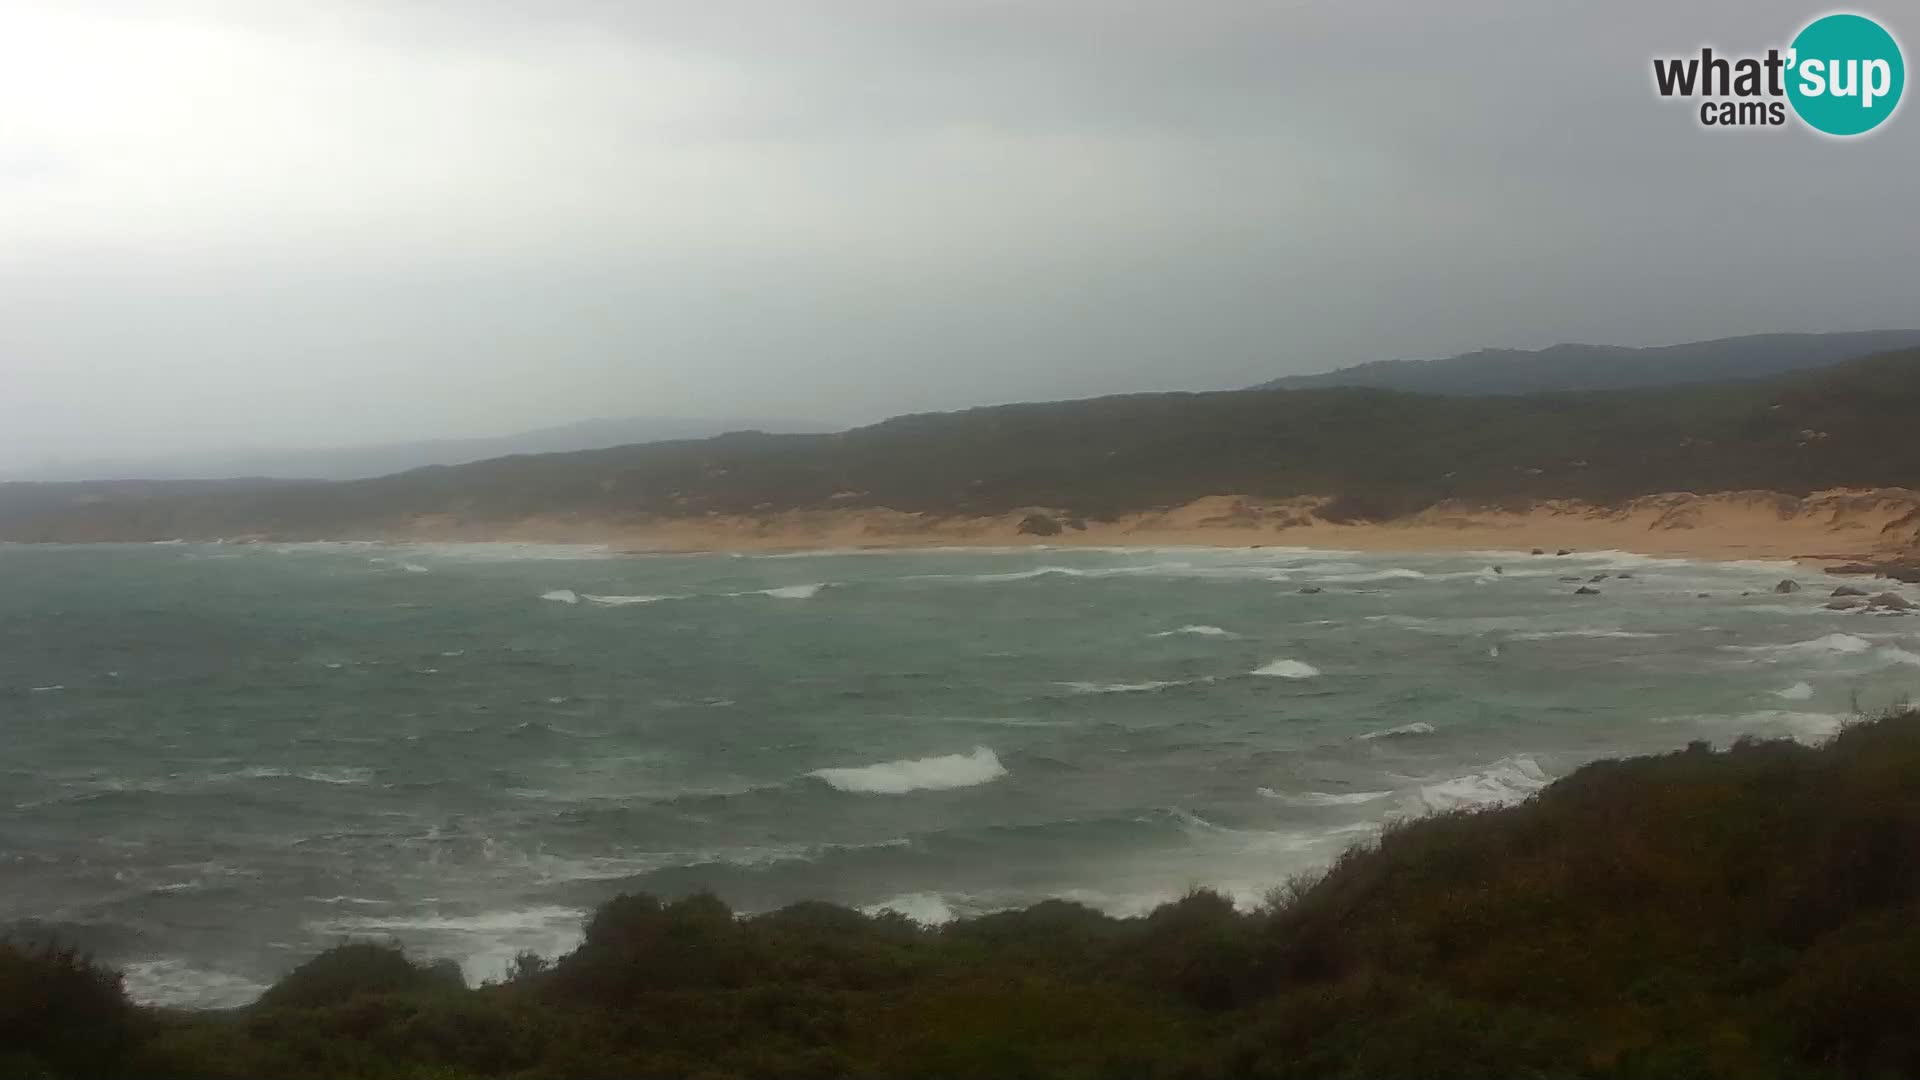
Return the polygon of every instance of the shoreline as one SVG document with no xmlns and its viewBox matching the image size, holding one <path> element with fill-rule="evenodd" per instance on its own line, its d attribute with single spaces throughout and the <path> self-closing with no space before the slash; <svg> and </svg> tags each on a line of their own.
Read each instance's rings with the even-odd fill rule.
<svg viewBox="0 0 1920 1080">
<path fill-rule="evenodd" d="M 624 521 L 547 516 L 481 527 L 433 515 L 369 538 L 389 542 L 492 542 L 602 545 L 620 554 L 752 553 L 757 554 L 966 548 L 1292 547 L 1369 552 L 1541 552 L 1615 550 L 1650 556 L 1725 561 L 1759 560 L 1814 564 L 1911 559 L 1920 551 L 1920 492 L 1907 489 L 1843 489 L 1799 497 L 1770 492 L 1672 493 L 1634 498 L 1615 507 L 1548 499 L 1514 511 L 1443 503 L 1411 515 L 1380 521 L 1330 521 L 1323 516 L 1331 499 L 1314 495 L 1274 501 L 1227 495 L 1205 497 L 1174 509 L 1127 514 L 1108 521 L 1082 520 L 1055 508 L 1029 507 L 987 517 L 932 516 L 876 507 Z M 241 542 L 281 542 L 291 538 L 260 536 Z"/>
</svg>

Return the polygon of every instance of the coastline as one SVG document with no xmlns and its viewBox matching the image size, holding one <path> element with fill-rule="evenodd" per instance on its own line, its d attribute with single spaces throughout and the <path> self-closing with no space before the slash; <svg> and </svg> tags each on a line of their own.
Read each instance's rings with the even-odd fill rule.
<svg viewBox="0 0 1920 1080">
<path fill-rule="evenodd" d="M 441 515 L 423 516 L 373 537 L 331 537 L 399 541 L 580 543 L 603 545 L 626 554 L 723 552 L 752 553 L 969 547 L 1295 547 L 1384 552 L 1620 550 L 1643 555 L 1716 560 L 1794 560 L 1811 563 L 1910 558 L 1920 547 L 1920 491 L 1893 489 L 1837 489 L 1800 497 L 1765 491 L 1642 496 L 1611 507 L 1566 500 L 1543 500 L 1516 510 L 1443 503 L 1409 516 L 1379 521 L 1328 521 L 1329 497 L 1307 496 L 1277 500 L 1225 495 L 1204 497 L 1175 509 L 1128 514 L 1108 521 L 1082 520 L 1056 508 L 1028 507 L 992 516 L 937 516 L 877 508 L 794 510 L 762 514 L 624 520 L 553 516 L 494 523 L 463 522 Z M 285 536 L 255 536 L 239 542 L 287 541 Z"/>
</svg>

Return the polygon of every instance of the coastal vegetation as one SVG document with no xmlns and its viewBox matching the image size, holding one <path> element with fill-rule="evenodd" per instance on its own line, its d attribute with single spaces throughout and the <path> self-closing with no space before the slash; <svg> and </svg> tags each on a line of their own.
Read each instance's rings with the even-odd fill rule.
<svg viewBox="0 0 1920 1080">
<path fill-rule="evenodd" d="M 1387 519 L 1443 503 L 1512 508 L 1550 498 L 1608 505 L 1660 492 L 1769 491 L 1792 497 L 1826 489 L 1917 486 L 1920 446 L 1910 429 L 1920 410 L 1920 350 L 1906 350 L 1769 379 L 1601 392 L 1462 397 L 1355 388 L 1134 395 L 907 416 L 837 434 L 736 434 L 571 453 L 519 456 L 343 483 L 176 485 L 146 493 L 137 485 L 0 485 L 0 539 L 88 541 L 233 538 L 330 539 L 410 535 L 423 524 L 478 535 L 529 520 L 621 526 L 726 515 L 751 521 L 789 511 L 885 509 L 939 517 L 978 517 L 1047 508 L 1062 521 L 1110 521 L 1123 514 L 1176 507 L 1213 494 L 1279 499 L 1306 495 L 1335 497 L 1343 520 Z"/>
<path fill-rule="evenodd" d="M 1282 884 L 1253 912 L 1199 890 L 1139 918 L 1116 918 L 1060 900 L 934 927 L 812 902 L 743 917 L 714 895 L 616 897 L 592 913 L 579 948 L 555 959 L 523 955 L 501 981 L 475 988 L 392 942 L 347 942 L 298 966 L 249 1008 L 206 1014 L 132 1006 L 112 971 L 48 943 L 0 945 L 0 1075 L 24 1077 L 953 1077 L 958 1078 L 1619 1077 L 1835 1078 L 1920 1076 L 1920 736 L 1920 713 L 1900 711 L 1851 725 L 1820 747 L 1765 740 L 1587 765 L 1514 807 L 1445 813 L 1397 823 L 1316 875 Z"/>
</svg>

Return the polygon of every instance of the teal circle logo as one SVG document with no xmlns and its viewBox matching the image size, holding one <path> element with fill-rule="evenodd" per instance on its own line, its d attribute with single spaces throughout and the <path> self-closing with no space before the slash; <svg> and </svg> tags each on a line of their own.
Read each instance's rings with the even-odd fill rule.
<svg viewBox="0 0 1920 1080">
<path fill-rule="evenodd" d="M 1890 33 L 1874 20 L 1855 14 L 1833 14 L 1817 19 L 1801 30 L 1791 43 L 1787 95 L 1795 111 L 1807 125 L 1832 136 L 1854 136 L 1873 130 L 1896 110 L 1904 87 L 1904 62 L 1899 46 Z"/>
</svg>

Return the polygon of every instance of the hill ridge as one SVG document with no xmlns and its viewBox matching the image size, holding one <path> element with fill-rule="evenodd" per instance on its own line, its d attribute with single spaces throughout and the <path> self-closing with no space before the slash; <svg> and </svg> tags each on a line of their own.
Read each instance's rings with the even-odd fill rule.
<svg viewBox="0 0 1920 1080">
<path fill-rule="evenodd" d="M 1759 381 L 1653 389 L 1478 398 L 1430 396 L 1367 388 L 1134 395 L 907 416 L 831 435 L 746 434 L 557 454 L 510 457 L 349 482 L 176 487 L 154 494 L 90 485 L 0 485 L 0 540 L 147 540 L 255 536 L 319 539 L 413 534 L 426 522 L 485 535 L 531 520 L 635 523 L 729 517 L 747 521 L 792 511 L 877 510 L 944 518 L 980 518 L 1038 506 L 1095 522 L 1182 506 L 1204 497 L 1231 494 L 1258 500 L 1337 495 L 1349 519 L 1383 520 L 1405 516 L 1449 500 L 1499 507 L 1561 498 L 1604 506 L 1659 492 L 1771 490 L 1795 497 L 1835 488 L 1920 488 L 1920 440 L 1912 435 L 1920 406 L 1920 348 Z"/>
<path fill-rule="evenodd" d="M 1809 370 L 1876 353 L 1920 346 L 1920 330 L 1891 329 L 1820 334 L 1754 334 L 1659 346 L 1637 347 L 1564 342 L 1533 350 L 1489 347 L 1442 358 L 1373 361 L 1327 372 L 1281 377 L 1257 385 L 1251 389 L 1321 389 L 1336 386 L 1359 386 L 1453 395 L 1496 395 L 1634 388 L 1769 377 L 1799 370 Z"/>
</svg>

